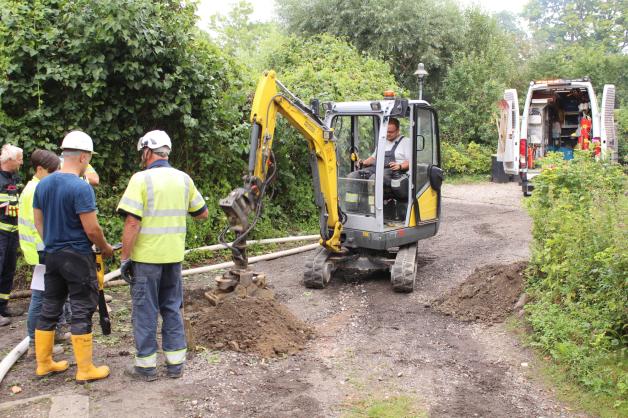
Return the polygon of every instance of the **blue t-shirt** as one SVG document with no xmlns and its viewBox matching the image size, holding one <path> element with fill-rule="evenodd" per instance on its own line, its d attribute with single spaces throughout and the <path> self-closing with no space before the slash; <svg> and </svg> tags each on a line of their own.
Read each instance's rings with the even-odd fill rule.
<svg viewBox="0 0 628 418">
<path fill-rule="evenodd" d="M 91 186 L 76 175 L 68 173 L 55 172 L 40 181 L 35 191 L 33 202 L 33 207 L 39 209 L 43 212 L 44 224 L 44 237 L 45 251 L 51 253 L 69 247 L 82 254 L 92 254 L 92 244 L 83 229 L 79 214 L 91 212 L 97 210 L 95 195 Z"/>
</svg>

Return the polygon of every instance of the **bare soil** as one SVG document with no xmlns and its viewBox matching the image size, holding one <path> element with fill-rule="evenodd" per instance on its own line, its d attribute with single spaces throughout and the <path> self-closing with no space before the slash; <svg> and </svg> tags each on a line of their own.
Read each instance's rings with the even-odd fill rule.
<svg viewBox="0 0 628 418">
<path fill-rule="evenodd" d="M 435 302 L 435 307 L 438 311 L 464 321 L 479 321 L 488 323 L 503 322 L 512 312 L 523 291 L 524 279 L 523 275 L 527 262 L 517 262 L 509 265 L 489 265 L 478 268 L 462 283 Z"/>
<path fill-rule="evenodd" d="M 107 380 L 82 386 L 73 383 L 74 365 L 65 373 L 42 380 L 34 379 L 34 361 L 22 358 L 0 384 L 0 402 L 43 394 L 69 391 L 90 396 L 91 417 L 339 417 L 366 399 L 391 399 L 397 396 L 409 397 L 431 417 L 553 417 L 584 416 L 558 401 L 552 389 L 535 378 L 536 358 L 503 323 L 486 320 L 464 321 L 439 311 L 448 295 L 460 295 L 460 285 L 471 275 L 470 289 L 479 289 L 468 301 L 486 306 L 481 274 L 498 282 L 506 277 L 480 268 L 524 261 L 529 257 L 530 220 L 520 206 L 521 192 L 517 184 L 477 184 L 469 185 L 445 185 L 443 193 L 443 215 L 439 235 L 421 242 L 416 291 L 410 294 L 393 293 L 388 274 L 378 274 L 358 281 L 335 278 L 325 290 L 304 289 L 302 279 L 305 263 L 311 252 L 253 265 L 255 270 L 265 273 L 276 295 L 275 302 L 285 307 L 299 321 L 316 331 L 312 339 L 300 340 L 304 348 L 268 358 L 240 346 L 248 334 L 271 335 L 279 331 L 274 327 L 268 328 L 245 317 L 241 307 L 228 311 L 206 311 L 193 327 L 205 337 L 197 352 L 189 354 L 184 376 L 176 381 L 162 376 L 154 383 L 131 382 L 122 372 L 134 357 L 128 288 L 112 289 L 113 333 L 108 337 L 96 336 L 94 355 L 96 364 L 108 363 L 113 373 Z M 0 351 L 5 353 L 25 336 L 25 316 L 17 319 L 11 328 L 0 328 Z M 186 280 L 186 290 L 197 289 L 213 284 L 213 275 L 199 275 Z M 229 339 L 221 337 L 244 321 L 250 329 Z M 237 338 L 239 352 L 228 344 L 219 349 L 215 341 Z M 496 306 L 485 318 L 501 317 L 508 311 Z M 10 386 L 18 383 L 23 389 L 19 395 L 10 395 Z M 489 299 L 510 287 L 489 290 Z M 267 315 L 271 306 L 256 306 L 243 309 L 262 309 Z M 470 309 L 465 298 L 456 310 Z M 69 349 L 60 358 L 73 359 Z M 507 308 L 513 297 L 504 296 Z M 214 322 L 217 334 L 208 332 Z M 235 323 L 231 316 L 243 315 Z"/>
<path fill-rule="evenodd" d="M 308 340 L 315 336 L 312 328 L 297 318 L 284 306 L 272 299 L 252 298 L 241 299 L 237 297 L 225 300 L 217 306 L 212 306 L 203 294 L 208 288 L 200 288 L 186 292 L 186 299 L 185 316 L 190 320 L 195 344 L 214 350 L 230 349 L 234 351 L 254 353 L 264 357 L 269 357 L 293 354 L 303 349 Z"/>
</svg>

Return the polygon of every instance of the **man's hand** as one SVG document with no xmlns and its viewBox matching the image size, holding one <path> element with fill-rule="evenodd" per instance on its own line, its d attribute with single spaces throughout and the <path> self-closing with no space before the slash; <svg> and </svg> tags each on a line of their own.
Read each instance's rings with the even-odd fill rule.
<svg viewBox="0 0 628 418">
<path fill-rule="evenodd" d="M 401 164 L 396 162 L 391 162 L 389 165 L 390 169 L 394 171 L 399 171 L 401 168 Z"/>
<path fill-rule="evenodd" d="M 132 274 L 132 267 L 133 263 L 131 259 L 124 259 L 126 260 L 121 260 L 120 270 L 121 274 L 121 276 L 127 283 L 132 284 L 133 279 Z"/>
<path fill-rule="evenodd" d="M 112 246 L 111 245 L 107 243 L 105 247 L 106 248 L 102 248 L 101 251 L 103 258 L 111 258 L 113 255 L 114 250 Z"/>
</svg>

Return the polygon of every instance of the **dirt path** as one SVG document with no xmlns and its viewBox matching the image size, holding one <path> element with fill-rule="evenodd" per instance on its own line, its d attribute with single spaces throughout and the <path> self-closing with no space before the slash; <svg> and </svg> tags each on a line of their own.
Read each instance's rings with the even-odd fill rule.
<svg viewBox="0 0 628 418">
<path fill-rule="evenodd" d="M 549 390 L 528 377 L 530 370 L 524 364 L 533 364 L 532 356 L 502 324 L 492 325 L 463 322 L 437 312 L 431 305 L 434 301 L 460 283 L 478 267 L 488 264 L 509 263 L 527 258 L 531 222 L 520 207 L 520 192 L 516 184 L 447 185 L 444 189 L 444 208 L 441 229 L 436 237 L 422 242 L 421 266 L 417 278 L 417 290 L 410 295 L 393 293 L 387 277 L 374 277 L 358 282 L 335 281 L 326 289 L 317 292 L 305 289 L 300 282 L 308 253 L 256 265 L 256 270 L 266 272 L 280 300 L 299 318 L 316 329 L 317 335 L 299 354 L 264 361 L 254 356 L 230 351 L 203 352 L 192 357 L 182 379 L 174 381 L 164 377 L 152 384 L 130 383 L 122 374 L 123 367 L 131 361 L 132 343 L 129 328 L 117 331 L 115 344 L 97 346 L 98 357 L 112 366 L 113 375 L 106 381 L 79 388 L 65 375 L 38 382 L 32 378 L 32 363 L 21 361 L 0 386 L 0 401 L 71 389 L 90 396 L 92 417 L 124 416 L 129 417 L 179 416 L 226 417 L 340 417 L 356 402 L 364 399 L 403 396 L 413 399 L 431 417 L 558 417 L 575 415 L 556 401 Z M 19 339 L 20 329 L 1 331 L 0 349 L 6 350 L 9 344 Z M 128 308 L 128 298 L 121 290 L 112 306 L 119 311 Z M 25 391 L 17 396 L 9 396 L 9 384 L 19 383 Z M 208 277 L 195 277 L 192 282 L 196 287 L 208 281 Z"/>
</svg>

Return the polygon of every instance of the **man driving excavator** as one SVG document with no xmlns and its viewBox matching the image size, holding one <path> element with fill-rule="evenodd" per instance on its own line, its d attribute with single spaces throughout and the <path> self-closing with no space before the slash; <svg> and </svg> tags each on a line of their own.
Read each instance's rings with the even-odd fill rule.
<svg viewBox="0 0 628 418">
<path fill-rule="evenodd" d="M 400 134 L 400 124 L 398 119 L 394 118 L 390 118 L 387 129 L 387 140 L 385 149 L 384 186 L 385 189 L 390 189 L 392 180 L 399 177 L 401 172 L 406 172 L 409 168 L 409 162 L 411 155 L 411 144 L 409 139 Z M 376 165 L 375 167 L 377 149 L 366 160 L 357 160 L 357 165 L 360 169 L 349 174 L 347 178 L 358 179 L 370 179 L 375 177 Z M 403 194 L 400 189 L 398 194 Z M 401 195 L 397 198 L 404 198 Z M 396 190 L 393 190 L 396 196 Z"/>
</svg>

